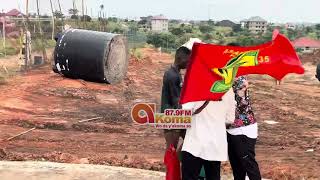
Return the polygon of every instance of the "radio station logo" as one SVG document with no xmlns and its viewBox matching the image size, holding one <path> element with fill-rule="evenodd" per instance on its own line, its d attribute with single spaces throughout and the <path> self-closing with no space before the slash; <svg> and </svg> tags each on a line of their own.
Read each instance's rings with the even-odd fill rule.
<svg viewBox="0 0 320 180">
<path fill-rule="evenodd" d="M 156 104 L 152 103 L 139 103 L 134 105 L 131 111 L 131 116 L 134 122 L 135 122 L 142 125 L 151 125 L 159 129 L 186 129 L 191 127 L 192 115 L 192 111 L 190 110 L 176 109 L 167 109 L 162 113 L 156 113 Z"/>
</svg>

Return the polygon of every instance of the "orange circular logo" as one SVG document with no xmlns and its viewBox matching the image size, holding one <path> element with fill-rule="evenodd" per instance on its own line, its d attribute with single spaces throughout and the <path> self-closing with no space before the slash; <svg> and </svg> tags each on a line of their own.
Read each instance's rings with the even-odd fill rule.
<svg viewBox="0 0 320 180">
<path fill-rule="evenodd" d="M 151 123 L 155 123 L 154 122 L 155 104 L 153 104 L 139 103 L 134 105 L 131 111 L 131 116 L 134 122 L 141 124 Z"/>
</svg>

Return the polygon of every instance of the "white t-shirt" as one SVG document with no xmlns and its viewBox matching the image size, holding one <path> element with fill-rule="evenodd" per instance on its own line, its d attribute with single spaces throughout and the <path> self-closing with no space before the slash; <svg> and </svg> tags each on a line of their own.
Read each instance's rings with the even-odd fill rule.
<svg viewBox="0 0 320 180">
<path fill-rule="evenodd" d="M 227 131 L 229 134 L 234 135 L 244 135 L 248 137 L 249 138 L 256 139 L 258 136 L 258 126 L 256 122 L 255 124 L 253 124 L 246 126 L 237 128 L 229 129 Z"/>
<path fill-rule="evenodd" d="M 205 160 L 212 161 L 227 161 L 228 159 L 227 143 L 226 130 L 226 123 L 232 123 L 235 118 L 235 108 L 236 104 L 233 91 L 230 90 L 223 96 L 222 101 L 210 101 L 206 108 L 203 109 L 202 112 L 192 117 L 191 128 L 187 130 L 183 145 L 182 150 L 188 152 L 194 156 Z M 183 109 L 188 109 L 194 111 L 203 105 L 204 101 L 199 101 L 197 102 L 193 102 L 187 103 L 182 105 Z"/>
</svg>

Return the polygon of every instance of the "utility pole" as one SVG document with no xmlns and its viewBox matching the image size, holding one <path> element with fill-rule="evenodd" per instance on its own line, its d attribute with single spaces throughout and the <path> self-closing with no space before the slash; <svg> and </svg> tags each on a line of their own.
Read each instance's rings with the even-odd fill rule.
<svg viewBox="0 0 320 180">
<path fill-rule="evenodd" d="M 28 19 L 29 13 L 28 9 L 29 7 L 29 0 L 26 0 L 26 15 Z"/>
<path fill-rule="evenodd" d="M 3 31 L 3 44 L 4 52 L 4 56 L 6 56 L 6 27 L 5 29 L 6 25 L 6 16 L 4 12 L 3 23 L 2 21 Z"/>
<path fill-rule="evenodd" d="M 52 0 L 50 0 L 51 9 L 52 13 L 52 40 L 54 40 L 55 30 L 55 18 L 54 15 L 55 17 L 54 12 L 52 1 Z"/>
<path fill-rule="evenodd" d="M 60 0 L 58 0 L 59 8 L 61 15 L 62 13 L 63 15 L 62 10 Z M 61 21 L 62 19 L 62 27 L 63 25 L 62 30 L 64 26 L 64 19 L 62 14 Z"/>
<path fill-rule="evenodd" d="M 29 0 L 26 0 L 26 31 L 29 27 Z"/>
<path fill-rule="evenodd" d="M 87 28 L 86 27 L 85 22 L 86 24 L 85 20 L 85 16 L 84 18 L 85 13 L 84 6 L 84 0 L 82 0 L 82 17 L 83 25 L 83 29 Z"/>
<path fill-rule="evenodd" d="M 38 19 L 38 23 L 40 34 L 41 39 L 42 49 L 43 58 L 46 63 L 47 60 L 47 56 L 45 47 L 44 40 L 43 32 L 41 27 L 40 16 L 39 1 L 40 0 L 36 0 L 37 8 Z"/>
</svg>

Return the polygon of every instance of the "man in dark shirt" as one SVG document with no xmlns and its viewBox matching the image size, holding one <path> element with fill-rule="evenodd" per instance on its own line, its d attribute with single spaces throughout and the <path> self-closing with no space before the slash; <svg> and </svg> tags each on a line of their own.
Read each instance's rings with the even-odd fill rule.
<svg viewBox="0 0 320 180">
<path fill-rule="evenodd" d="M 316 73 L 316 77 L 320 82 L 320 62 L 317 66 Z"/>
<path fill-rule="evenodd" d="M 181 109 L 181 105 L 179 104 L 180 94 L 183 82 L 182 79 L 180 72 L 182 69 L 186 69 L 191 52 L 191 50 L 186 47 L 182 46 L 176 52 L 174 64 L 166 71 L 163 78 L 163 82 L 161 102 L 161 110 L 162 114 L 166 109 Z M 165 130 L 164 134 L 165 136 L 167 148 L 169 148 L 172 143 L 177 149 L 178 142 L 180 137 L 184 137 L 185 133 L 185 130 L 181 130 L 171 129 L 169 130 Z"/>
</svg>

